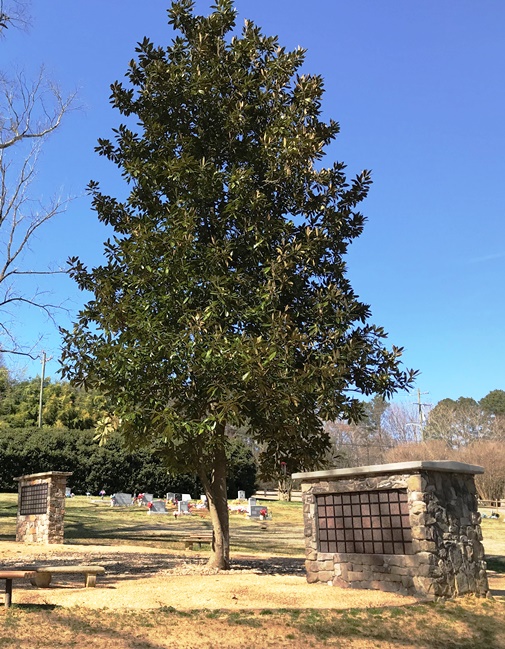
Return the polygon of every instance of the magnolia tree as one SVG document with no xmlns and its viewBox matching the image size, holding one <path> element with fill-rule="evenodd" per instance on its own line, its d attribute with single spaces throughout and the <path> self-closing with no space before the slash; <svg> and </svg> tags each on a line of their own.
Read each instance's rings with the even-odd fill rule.
<svg viewBox="0 0 505 649">
<path fill-rule="evenodd" d="M 114 237 L 105 243 L 105 264 L 89 270 L 78 258 L 71 259 L 71 273 L 80 287 L 94 295 L 79 314 L 73 330 L 64 332 L 63 373 L 74 382 L 94 387 L 111 398 L 111 419 L 129 445 L 156 442 L 169 470 L 197 471 L 207 495 L 214 532 L 210 565 L 229 568 L 229 529 L 226 490 L 226 425 L 244 426 L 259 448 L 263 475 L 278 476 L 283 461 L 287 472 L 315 468 L 330 446 L 322 420 L 360 418 L 362 406 L 357 396 L 377 393 L 386 397 L 411 385 L 414 373 L 400 369 L 401 348 L 384 346 L 385 330 L 368 322 L 370 307 L 358 300 L 346 276 L 345 256 L 349 243 L 361 234 L 365 219 L 356 207 L 366 197 L 371 181 L 367 170 L 348 182 L 341 161 L 325 167 L 320 163 L 325 149 L 338 135 L 338 123 L 321 121 L 322 77 L 297 73 L 304 60 L 304 50 L 286 51 L 275 37 L 265 37 L 254 23 L 246 21 L 239 36 L 234 34 L 236 16 L 231 0 L 218 0 L 209 17 L 195 15 L 191 0 L 178 0 L 169 8 L 169 22 L 180 34 L 166 47 L 156 47 L 147 37 L 138 46 L 123 83 L 113 83 L 111 103 L 125 118 L 112 139 L 101 139 L 96 150 L 120 168 L 131 193 L 124 202 L 103 193 L 95 181 L 89 185 L 98 219 L 114 229 Z"/>
</svg>

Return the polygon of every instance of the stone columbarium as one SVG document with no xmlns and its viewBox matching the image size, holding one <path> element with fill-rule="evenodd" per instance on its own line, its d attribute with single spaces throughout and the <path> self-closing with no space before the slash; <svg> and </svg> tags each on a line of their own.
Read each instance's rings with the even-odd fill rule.
<svg viewBox="0 0 505 649">
<path fill-rule="evenodd" d="M 30 543 L 53 544 L 62 544 L 64 539 L 64 523 L 66 480 L 73 473 L 67 472 L 54 471 L 22 476 L 14 479 L 18 482 L 18 506 L 16 530 L 16 541 Z"/>
<path fill-rule="evenodd" d="M 489 593 L 474 475 L 482 473 L 484 468 L 458 462 L 440 461 L 415 461 L 409 462 L 293 474 L 292 479 L 301 481 L 303 504 L 307 582 L 328 582 L 336 586 L 385 590 L 431 598 L 452 596 L 473 593 L 483 596 Z"/>
</svg>

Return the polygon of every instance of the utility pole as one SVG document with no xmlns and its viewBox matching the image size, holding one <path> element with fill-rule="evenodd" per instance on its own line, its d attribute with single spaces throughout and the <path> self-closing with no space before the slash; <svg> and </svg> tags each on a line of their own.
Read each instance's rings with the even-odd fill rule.
<svg viewBox="0 0 505 649">
<path fill-rule="evenodd" d="M 423 406 L 429 406 L 430 404 L 421 402 L 421 395 L 428 394 L 430 393 L 426 392 L 421 392 L 419 387 L 417 391 L 418 393 L 418 400 L 417 400 L 419 419 L 419 424 L 421 431 L 422 442 L 424 439 L 424 430 L 425 416 L 423 410 Z"/>
<path fill-rule="evenodd" d="M 41 428 L 42 424 L 42 415 L 43 397 L 43 393 L 45 374 L 45 367 L 47 359 L 45 350 L 42 353 L 42 361 L 41 382 L 40 386 L 39 405 L 38 423 L 38 427 Z"/>
<path fill-rule="evenodd" d="M 419 422 L 410 422 L 405 425 L 408 426 L 414 426 L 419 428 L 420 434 L 420 441 L 424 441 L 424 430 L 425 416 L 423 410 L 423 406 L 429 406 L 430 404 L 421 402 L 421 395 L 428 394 L 430 393 L 426 392 L 422 392 L 418 388 L 418 398 L 417 402 L 413 402 L 418 406 Z M 416 436 L 416 442 L 417 440 L 417 434 Z"/>
</svg>

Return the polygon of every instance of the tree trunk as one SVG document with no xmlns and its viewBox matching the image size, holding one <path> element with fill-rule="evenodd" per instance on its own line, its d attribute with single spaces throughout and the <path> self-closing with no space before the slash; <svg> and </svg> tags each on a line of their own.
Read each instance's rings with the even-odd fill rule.
<svg viewBox="0 0 505 649">
<path fill-rule="evenodd" d="M 289 477 L 284 477 L 278 480 L 278 499 L 281 501 L 287 501 L 291 502 L 292 492 L 292 481 Z"/>
<path fill-rule="evenodd" d="M 206 493 L 213 530 L 213 541 L 210 557 L 207 566 L 225 570 L 230 569 L 229 544 L 229 516 L 227 498 L 227 462 L 224 445 L 215 450 L 213 466 L 210 477 L 206 475 L 200 476 Z"/>
</svg>

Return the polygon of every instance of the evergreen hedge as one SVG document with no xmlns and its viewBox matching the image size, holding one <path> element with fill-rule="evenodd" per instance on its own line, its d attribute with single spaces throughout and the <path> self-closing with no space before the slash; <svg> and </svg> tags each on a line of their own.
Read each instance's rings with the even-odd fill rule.
<svg viewBox="0 0 505 649">
<path fill-rule="evenodd" d="M 131 453 L 124 450 L 119 437 L 112 437 L 104 447 L 94 441 L 95 430 L 46 429 L 26 428 L 0 429 L 0 492 L 16 492 L 18 487 L 14 478 L 23 475 L 48 471 L 69 471 L 73 473 L 67 484 L 75 494 L 98 493 L 103 488 L 107 493 L 124 492 L 131 493 L 146 492 L 161 496 L 170 491 L 190 494 L 197 498 L 203 491 L 197 476 L 187 475 L 172 476 L 168 474 L 159 457 L 147 448 Z M 255 491 L 256 466 L 250 449 L 239 439 L 231 439 L 229 457 L 228 497 L 236 498 L 238 489 L 243 489 L 248 496 Z"/>
</svg>

